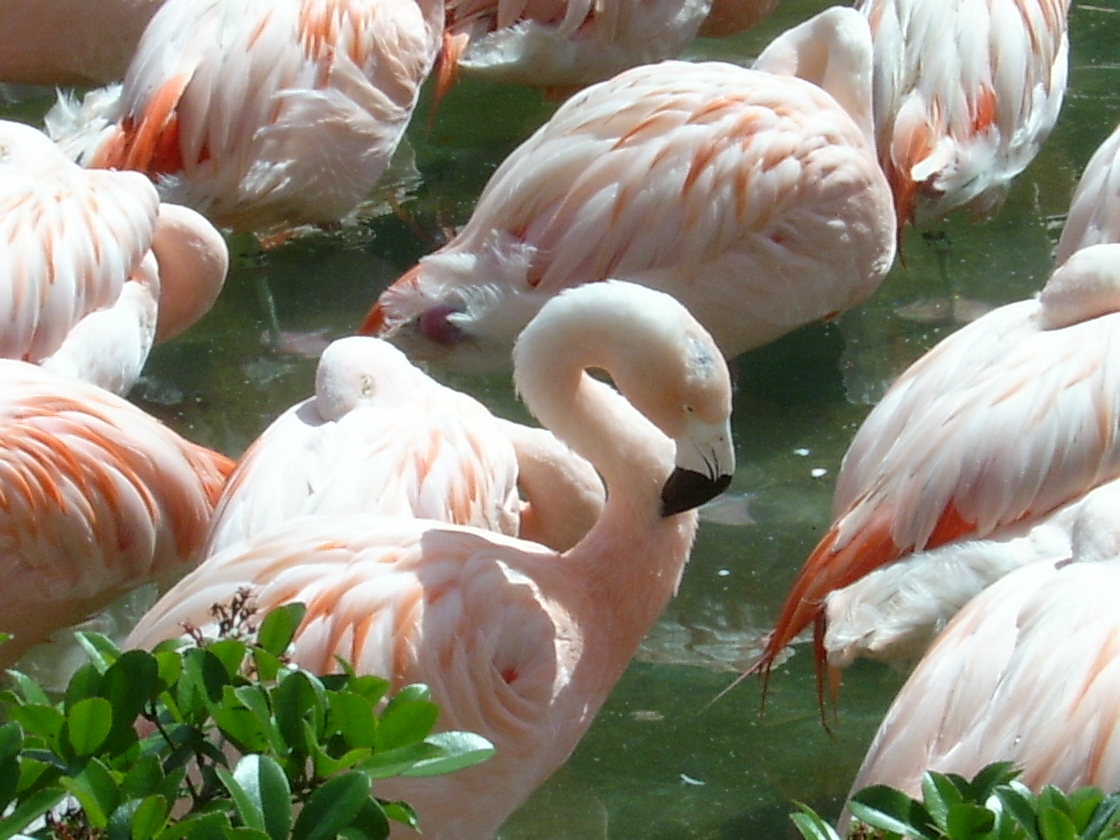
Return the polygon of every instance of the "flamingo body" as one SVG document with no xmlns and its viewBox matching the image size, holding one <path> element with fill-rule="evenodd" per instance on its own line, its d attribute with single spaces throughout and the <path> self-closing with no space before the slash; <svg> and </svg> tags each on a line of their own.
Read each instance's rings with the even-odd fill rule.
<svg viewBox="0 0 1120 840">
<path fill-rule="evenodd" d="M 388 338 L 412 355 L 454 367 L 490 369 L 507 363 L 512 340 L 542 303 L 561 289 L 614 276 L 674 294 L 706 326 L 728 358 L 804 324 L 839 312 L 872 294 L 893 262 L 895 231 L 889 188 L 874 158 L 870 113 L 870 42 L 865 22 L 851 10 L 836 8 L 781 36 L 760 58 L 756 70 L 715 62 L 667 62 L 635 68 L 575 95 L 540 129 L 506 159 L 487 184 L 467 225 L 445 247 L 426 257 L 382 294 L 361 329 Z M 795 76 L 800 71 L 820 84 Z"/>
<path fill-rule="evenodd" d="M 950 622 L 901 689 L 878 730 L 851 790 L 884 783 L 916 796 L 926 769 L 971 778 L 990 762 L 1011 761 L 1021 772 L 1019 779 L 1035 792 L 1048 783 L 1068 792 L 1090 784 L 1108 792 L 1120 788 L 1120 743 L 1114 698 L 1120 687 L 1120 623 L 1111 601 L 1120 582 L 1120 531 L 1116 526 L 1116 487 L 1094 507 L 1084 509 L 1074 530 L 1073 548 L 1065 560 L 1034 562 L 1007 575 L 976 596 Z"/>
<path fill-rule="evenodd" d="M 447 33 L 453 56 L 461 72 L 500 82 L 548 87 L 584 85 L 605 79 L 631 67 L 677 56 L 689 44 L 708 15 L 712 0 L 612 0 L 595 3 L 577 0 L 447 0 Z"/>
<path fill-rule="evenodd" d="M 1089 245 L 1120 241 L 1120 130 L 1119 125 L 1092 155 L 1083 172 L 1071 200 L 1070 207 L 1054 256 L 1056 266 L 1062 264 L 1076 251 Z"/>
<path fill-rule="evenodd" d="M 570 754 L 677 585 L 697 527 L 694 507 L 726 488 L 734 462 L 729 431 L 730 387 L 726 366 L 710 338 L 677 302 L 652 290 L 614 282 L 575 288 L 553 299 L 525 330 L 516 347 L 515 376 L 519 391 L 538 418 L 596 466 L 610 489 L 601 516 L 579 543 L 563 553 L 494 532 L 420 519 L 316 516 L 284 522 L 212 556 L 167 593 L 130 636 L 129 645 L 147 646 L 181 634 L 183 619 L 206 627 L 209 606 L 250 584 L 261 608 L 300 599 L 309 609 L 294 641 L 294 661 L 316 670 L 334 670 L 336 653 L 351 659 L 361 671 L 388 676 L 396 687 L 415 680 L 429 685 L 441 715 L 439 726 L 477 731 L 496 744 L 496 756 L 476 767 L 441 778 L 376 782 L 376 794 L 404 798 L 415 806 L 426 838 L 465 840 L 489 839 L 511 812 Z M 585 373 L 587 366 L 609 371 L 619 391 Z"/>
<path fill-rule="evenodd" d="M 875 54 L 874 100 L 877 141 L 880 159 L 894 190 L 900 222 L 925 223 L 965 204 L 984 214 L 998 206 L 1013 179 L 1033 160 L 1057 120 L 1066 86 L 1068 69 L 1067 0 L 863 0 L 858 7 L 871 24 Z"/>
<path fill-rule="evenodd" d="M 843 460 L 833 500 L 834 523 L 798 573 L 756 670 L 767 673 L 778 653 L 806 626 L 814 624 L 819 667 L 831 653 L 824 646 L 826 596 L 903 557 L 967 540 L 991 541 L 991 559 L 1008 562 L 1000 541 L 1021 539 L 1011 566 L 1032 558 L 1017 551 L 1036 538 L 1041 552 L 1062 551 L 1063 535 L 1046 537 L 1033 526 L 1069 531 L 1059 511 L 1099 486 L 1120 477 L 1120 450 L 1115 433 L 1115 411 L 1120 402 L 1120 375 L 1112 348 L 1120 318 L 1120 246 L 1108 244 L 1082 249 L 1056 270 L 1038 298 L 1001 306 L 946 338 L 907 370 L 866 418 Z M 931 573 L 924 597 L 938 599 L 965 580 L 957 574 L 946 583 Z M 976 579 L 986 583 L 1001 572 L 991 567 Z M 849 648 L 834 664 L 842 664 L 857 653 Z"/>
<path fill-rule="evenodd" d="M 208 222 L 189 210 L 162 204 L 149 181 L 136 173 L 86 171 L 69 161 L 46 136 L 28 125 L 0 120 L 0 262 L 4 267 L 4 290 L 0 294 L 0 317 L 7 326 L 0 338 L 0 357 L 28 360 L 124 394 L 136 380 L 154 342 L 180 332 L 209 309 L 222 286 L 228 265 L 228 251 L 224 241 Z"/>
<path fill-rule="evenodd" d="M 547 542 L 560 550 L 572 546 L 598 518 L 603 502 L 603 488 L 592 467 L 543 430 L 521 427 L 498 418 L 472 397 L 441 385 L 413 366 L 398 349 L 373 337 L 349 337 L 332 343 L 324 352 L 318 367 L 315 395 L 285 411 L 247 450 L 229 481 L 214 516 L 205 556 L 278 523 L 302 515 L 366 513 L 439 520 L 512 535 L 534 534 L 532 522 Z M 531 472 L 534 465 L 549 476 L 538 478 L 540 501 L 529 514 L 519 492 L 519 453 Z"/>
<path fill-rule="evenodd" d="M 81 107 L 62 100 L 47 118 L 51 135 L 84 165 L 138 170 L 155 179 L 164 198 L 199 210 L 218 226 L 257 232 L 339 221 L 366 199 L 399 143 L 440 44 L 443 6 L 436 0 L 168 0 L 149 23 L 121 87 L 90 92 Z"/>
<path fill-rule="evenodd" d="M 21 361 L 0 360 L 0 562 L 4 568 L 4 606 L 0 613 L 0 630 L 14 635 L 0 650 L 0 662 L 9 666 L 25 649 L 53 632 L 88 617 L 124 593 L 147 582 L 173 579 L 198 560 L 212 510 L 233 463 L 223 456 L 185 440 L 136 407 L 101 388 L 63 377 Z"/>
</svg>

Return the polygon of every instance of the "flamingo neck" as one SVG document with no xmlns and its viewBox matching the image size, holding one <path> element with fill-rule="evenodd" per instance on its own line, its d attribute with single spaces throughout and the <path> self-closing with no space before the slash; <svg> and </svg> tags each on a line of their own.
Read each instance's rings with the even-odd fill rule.
<svg viewBox="0 0 1120 840">
<path fill-rule="evenodd" d="M 543 336 L 519 353 L 515 378 L 518 391 L 528 408 L 541 424 L 591 463 L 602 477 L 607 489 L 607 500 L 600 523 L 620 516 L 630 521 L 659 518 L 660 512 L 660 490 L 673 468 L 673 446 L 670 440 L 611 386 L 590 376 L 586 369 L 597 367 L 609 370 L 609 364 L 598 364 L 587 349 L 596 343 L 588 340 L 582 350 L 563 336 Z"/>
</svg>

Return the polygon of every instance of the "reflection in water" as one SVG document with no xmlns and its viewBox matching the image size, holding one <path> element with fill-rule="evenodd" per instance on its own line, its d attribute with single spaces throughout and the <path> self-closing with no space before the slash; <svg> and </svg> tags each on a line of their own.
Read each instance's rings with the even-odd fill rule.
<svg viewBox="0 0 1120 840">
<path fill-rule="evenodd" d="M 989 221 L 954 216 L 939 226 L 936 247 L 911 230 L 903 238 L 903 260 L 871 300 L 829 326 L 811 326 L 738 360 L 735 430 L 739 463 L 730 503 L 706 516 L 683 585 L 567 767 L 544 787 L 502 833 L 505 840 L 608 837 L 612 840 L 750 840 L 796 836 L 787 817 L 793 798 L 835 815 L 865 748 L 902 677 L 879 665 L 859 662 L 847 671 L 831 738 L 819 724 L 810 657 L 803 645 L 773 675 L 763 715 L 757 682 L 750 679 L 711 703 L 752 658 L 800 564 L 828 524 L 832 485 L 843 453 L 870 406 L 900 371 L 971 315 L 962 306 L 991 307 L 1035 293 L 1049 274 L 1052 248 L 1080 169 L 1120 118 L 1120 0 L 1096 0 L 1071 11 L 1071 84 L 1059 125 L 1036 162 L 1017 180 L 1001 212 Z M 464 82 L 446 97 L 430 127 L 425 103 L 411 132 L 413 174 L 403 220 L 383 207 L 353 229 L 306 236 L 261 253 L 243 245 L 216 309 L 187 333 L 154 353 L 133 400 L 193 439 L 235 456 L 286 407 L 304 398 L 314 386 L 315 342 L 349 334 L 380 290 L 429 250 L 445 226 L 464 222 L 481 187 L 500 160 L 555 109 L 530 91 Z M 692 55 L 748 62 L 774 33 L 828 5 L 821 0 L 783 0 L 767 25 L 734 40 L 698 42 Z M 505 375 L 446 378 L 506 417 L 526 419 Z M 2 110 L 34 122 L 54 95 L 44 92 Z M 928 300 L 957 298 L 954 319 L 928 312 Z"/>
</svg>

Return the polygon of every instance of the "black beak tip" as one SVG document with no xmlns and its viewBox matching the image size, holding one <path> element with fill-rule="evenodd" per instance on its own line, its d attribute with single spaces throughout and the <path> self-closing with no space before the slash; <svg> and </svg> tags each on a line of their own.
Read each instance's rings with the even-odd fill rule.
<svg viewBox="0 0 1120 840">
<path fill-rule="evenodd" d="M 667 517 L 696 508 L 719 495 L 731 485 L 732 475 L 720 475 L 714 479 L 704 474 L 677 467 L 671 474 L 661 490 L 661 516 Z"/>
</svg>

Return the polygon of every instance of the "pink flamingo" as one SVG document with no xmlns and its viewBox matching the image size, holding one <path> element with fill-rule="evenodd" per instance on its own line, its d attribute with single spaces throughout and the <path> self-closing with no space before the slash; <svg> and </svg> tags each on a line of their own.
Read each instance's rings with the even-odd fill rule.
<svg viewBox="0 0 1120 840">
<path fill-rule="evenodd" d="M 212 556 L 167 593 L 138 625 L 127 644 L 146 647 L 182 633 L 181 621 L 207 627 L 210 607 L 246 585 L 252 587 L 259 609 L 299 599 L 309 607 L 294 642 L 293 661 L 321 673 L 336 669 L 335 654 L 348 658 L 360 672 L 386 675 L 396 687 L 415 681 L 426 682 L 440 708 L 440 727 L 471 730 L 491 739 L 498 751 L 484 764 L 444 777 L 376 782 L 375 794 L 410 801 L 429 840 L 483 840 L 491 837 L 510 813 L 569 756 L 678 584 L 698 525 L 693 508 L 727 488 L 734 467 L 730 429 L 731 393 L 727 367 L 712 339 L 686 310 L 665 294 L 613 280 L 571 289 L 551 299 L 522 334 L 513 353 L 517 390 L 539 420 L 597 467 L 609 489 L 602 514 L 588 533 L 567 552 L 476 528 L 406 517 L 316 516 L 293 519 Z M 588 367 L 609 372 L 619 391 L 587 373 Z"/>
<path fill-rule="evenodd" d="M 0 561 L 4 566 L 4 607 L 0 611 L 0 630 L 14 637 L 0 648 L 0 665 L 9 666 L 24 650 L 56 630 L 80 622 L 126 592 L 150 581 L 172 581 L 198 560 L 212 510 L 233 463 L 224 456 L 187 441 L 127 401 L 96 386 L 73 380 L 24 362 L 4 359 L 0 361 L 0 494 L 5 502 L 0 513 Z"/>
<path fill-rule="evenodd" d="M 1120 630 L 1114 595 L 1120 585 L 1120 521 L 1117 516 L 1120 486 L 1115 484 L 1081 512 L 1073 531 L 1072 549 L 1065 559 L 1032 563 L 1007 575 L 979 594 L 960 611 L 939 636 L 897 695 L 879 728 L 853 784 L 852 793 L 874 784 L 886 784 L 917 796 L 922 773 L 928 769 L 973 778 L 986 764 L 1010 760 L 1021 772 L 1019 780 L 1035 791 L 1048 784 L 1067 791 L 1091 785 L 1108 792 L 1120 788 L 1120 744 L 1115 699 L 1120 688 L 1120 659 L 1116 656 Z M 848 826 L 848 813 L 843 814 L 839 825 Z"/>
<path fill-rule="evenodd" d="M 562 551 L 574 545 L 600 516 L 605 492 L 593 468 L 545 430 L 501 420 L 470 396 L 440 384 L 412 365 L 400 351 L 379 339 L 355 336 L 334 341 L 322 354 L 317 371 L 315 395 L 285 411 L 244 453 L 228 483 L 214 515 L 204 557 L 273 525 L 299 515 L 370 513 L 441 520 L 524 537 Z"/>
<path fill-rule="evenodd" d="M 1120 442 L 1114 434 L 1120 379 L 1110 362 L 1120 322 L 1120 244 L 1102 244 L 1079 250 L 1056 270 L 1038 297 L 997 308 L 942 341 L 906 371 L 865 419 L 843 460 L 833 500 L 834 522 L 797 575 L 759 662 L 751 670 L 768 676 L 777 656 L 806 625 L 814 626 L 814 655 L 822 681 L 826 662 L 840 666 L 859 654 L 891 659 L 891 645 L 898 644 L 900 660 L 911 658 L 938 627 L 967 598 L 1016 565 L 1069 552 L 1069 528 L 1078 511 L 1077 501 L 1095 488 L 1120 477 Z M 830 621 L 882 621 L 891 614 L 897 627 L 828 629 L 838 648 L 832 649 L 825 629 Z M 892 574 L 886 569 L 901 561 L 930 565 L 925 573 Z M 848 585 L 861 587 L 836 601 L 831 593 Z"/>
<path fill-rule="evenodd" d="M 441 43 L 443 6 L 438 0 L 167 0 L 147 26 L 121 87 L 90 92 L 81 107 L 64 100 L 46 118 L 51 135 L 84 165 L 142 171 L 155 180 L 164 198 L 195 208 L 221 227 L 258 232 L 337 222 L 365 200 L 397 147 Z"/>
<path fill-rule="evenodd" d="M 148 179 L 135 173 L 86 171 L 69 161 L 42 132 L 21 123 L 0 120 L 0 265 L 4 266 L 4 291 L 0 295 L 0 317 L 6 325 L 0 339 L 0 356 L 33 362 L 99 385 L 122 395 L 134 384 L 153 344 L 176 336 L 210 309 L 223 285 L 228 266 L 228 250 L 223 238 L 205 219 L 187 208 L 161 203 Z"/>
<path fill-rule="evenodd" d="M 999 205 L 1013 179 L 1032 161 L 1057 120 L 1066 85 L 1068 57 L 1067 18 L 1069 0 L 863 0 L 857 6 L 869 21 L 874 43 L 874 115 L 879 156 L 895 196 L 899 221 L 920 224 L 940 217 L 965 204 L 983 215 Z"/>
<path fill-rule="evenodd" d="M 160 5 L 160 0 L 6 0 L 0 6 L 0 31 L 5 35 L 0 42 L 0 81 L 30 85 L 91 87 L 123 79 L 129 61 L 145 27 Z"/>
<path fill-rule="evenodd" d="M 513 339 L 542 303 L 561 289 L 610 277 L 641 283 L 675 295 L 703 323 L 729 358 L 807 323 L 836 314 L 871 295 L 890 268 L 895 252 L 895 222 L 889 187 L 875 159 L 871 123 L 871 44 L 866 22 L 852 10 L 834 7 L 775 39 L 752 70 L 717 62 L 667 62 L 637 67 L 568 99 L 549 121 L 505 160 L 486 186 L 467 225 L 446 246 L 428 256 L 383 292 L 359 331 L 391 339 L 411 356 L 466 370 L 507 366 Z"/>
<path fill-rule="evenodd" d="M 456 70 L 488 80 L 550 88 L 578 87 L 606 79 L 629 68 L 679 55 L 697 34 L 713 37 L 732 36 L 757 24 L 771 13 L 778 0 L 580 0 L 447 0 L 445 53 L 440 58 L 441 86 L 447 88 Z"/>
<path fill-rule="evenodd" d="M 1120 156 L 1120 125 L 1094 152 L 1084 170 L 1071 200 L 1070 208 L 1055 253 L 1055 264 L 1059 265 L 1066 261 L 1072 253 L 1088 245 L 1120 241 Z"/>
</svg>

